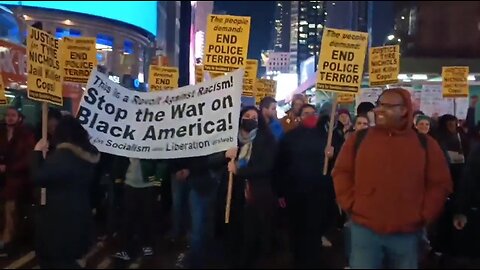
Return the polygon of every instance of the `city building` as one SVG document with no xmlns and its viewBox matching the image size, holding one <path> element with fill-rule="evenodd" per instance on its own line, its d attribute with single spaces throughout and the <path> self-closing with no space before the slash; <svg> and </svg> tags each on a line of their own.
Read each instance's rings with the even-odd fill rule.
<svg viewBox="0 0 480 270">
<path fill-rule="evenodd" d="M 290 24 L 290 71 L 297 73 L 300 68 L 300 64 L 311 56 L 318 58 L 320 48 L 322 33 L 326 17 L 325 6 L 324 8 L 325 1 L 291 1 Z"/>
<path fill-rule="evenodd" d="M 155 45 L 154 43 L 157 32 L 157 2 L 137 1 L 118 2 L 99 1 L 93 2 L 73 1 L 69 2 L 29 1 L 18 1 L 16 5 L 11 3 L 16 1 L 5 1 L 6 7 L 12 10 L 18 20 L 20 31 L 20 40 L 25 41 L 27 32 L 26 25 L 31 25 L 35 23 L 41 23 L 43 30 L 54 34 L 56 38 L 71 37 L 97 37 L 97 57 L 99 68 L 111 75 L 118 78 L 131 78 L 133 87 L 133 81 L 137 80 L 136 84 L 145 82 L 145 74 L 148 70 L 148 63 Z"/>
<path fill-rule="evenodd" d="M 292 1 L 276 1 L 275 6 L 275 11 L 273 33 L 273 40 L 272 38 L 273 45 L 271 46 L 275 52 L 290 52 L 290 32 L 291 28 L 290 24 L 291 20 L 291 7 Z"/>
<path fill-rule="evenodd" d="M 281 73 L 289 73 L 290 63 L 290 53 L 288 52 L 272 52 L 274 51 L 270 52 L 269 53 L 268 61 L 266 63 L 266 74 L 269 75 Z"/>
<path fill-rule="evenodd" d="M 208 15 L 213 13 L 214 3 L 213 1 L 191 1 L 192 5 L 191 16 L 192 16 L 191 23 L 190 57 L 189 64 L 189 71 L 190 75 L 189 78 L 190 84 L 195 84 L 195 71 L 194 73 L 195 64 L 202 64 L 203 60 L 207 26 L 207 21 Z"/>
</svg>

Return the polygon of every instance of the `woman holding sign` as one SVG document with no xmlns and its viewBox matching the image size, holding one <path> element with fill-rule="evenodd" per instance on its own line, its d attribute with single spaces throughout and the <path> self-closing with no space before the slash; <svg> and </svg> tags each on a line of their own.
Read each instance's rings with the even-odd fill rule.
<svg viewBox="0 0 480 270">
<path fill-rule="evenodd" d="M 54 269 L 65 268 L 69 269 L 80 268 L 76 261 L 88 252 L 92 238 L 93 220 L 90 205 L 90 189 L 94 176 L 95 165 L 100 161 L 100 155 L 97 149 L 90 143 L 88 133 L 74 117 L 66 117 L 60 121 L 53 137 L 57 145 L 54 151 L 44 160 L 43 154 L 49 147 L 47 140 L 41 140 L 36 146 L 33 160 L 34 180 L 35 185 L 43 189 L 42 196 L 36 214 L 35 246 L 41 269 L 50 268 Z"/>
<path fill-rule="evenodd" d="M 254 267 L 262 252 L 268 249 L 268 244 L 270 240 L 270 231 L 271 219 L 274 202 L 271 186 L 271 177 L 274 164 L 275 152 L 275 140 L 261 114 L 255 107 L 246 107 L 241 113 L 240 127 L 238 138 L 240 148 L 227 151 L 226 157 L 236 161 L 228 164 L 228 171 L 234 175 L 231 213 L 228 228 L 229 236 L 228 243 L 231 266 L 235 268 Z"/>
</svg>

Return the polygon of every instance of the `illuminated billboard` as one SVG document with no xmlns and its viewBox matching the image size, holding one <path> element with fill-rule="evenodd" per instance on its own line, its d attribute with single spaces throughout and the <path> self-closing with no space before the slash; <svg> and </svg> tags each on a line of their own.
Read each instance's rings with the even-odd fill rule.
<svg viewBox="0 0 480 270">
<path fill-rule="evenodd" d="M 42 8 L 56 9 L 101 17 L 119 21 L 144 29 L 154 35 L 156 35 L 157 29 L 157 1 L 0 1 L 0 4 L 13 5 L 18 5 Z"/>
</svg>

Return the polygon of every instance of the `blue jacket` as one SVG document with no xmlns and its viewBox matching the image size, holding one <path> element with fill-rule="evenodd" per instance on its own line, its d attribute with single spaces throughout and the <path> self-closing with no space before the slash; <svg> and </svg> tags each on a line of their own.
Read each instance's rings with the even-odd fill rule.
<svg viewBox="0 0 480 270">
<path fill-rule="evenodd" d="M 283 128 L 279 120 L 275 119 L 274 119 L 270 122 L 269 126 L 271 131 L 275 138 L 277 142 L 281 140 L 283 137 L 284 133 Z"/>
</svg>

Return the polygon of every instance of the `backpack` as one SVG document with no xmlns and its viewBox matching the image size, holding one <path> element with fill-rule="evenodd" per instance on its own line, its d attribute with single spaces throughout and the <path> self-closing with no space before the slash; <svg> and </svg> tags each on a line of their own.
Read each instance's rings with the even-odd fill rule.
<svg viewBox="0 0 480 270">
<path fill-rule="evenodd" d="M 368 129 L 364 129 L 357 132 L 354 145 L 354 149 L 355 157 L 357 153 L 362 142 L 367 134 L 369 129 L 367 128 Z M 422 147 L 426 152 L 427 150 L 427 138 L 425 134 L 422 134 L 418 132 L 416 132 L 418 138 Z"/>
</svg>

